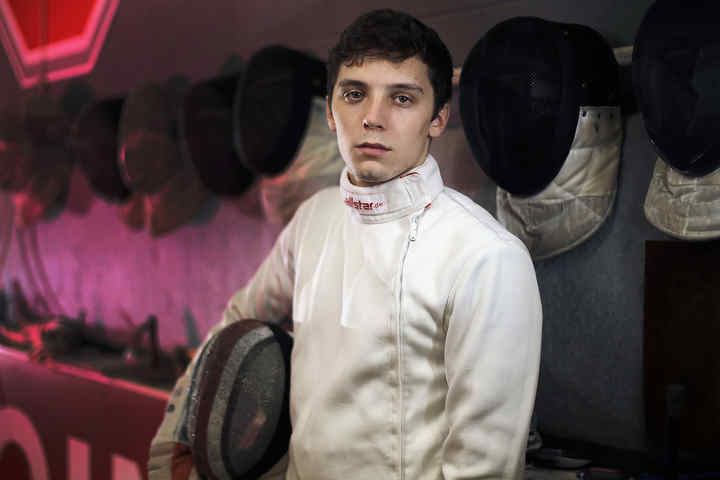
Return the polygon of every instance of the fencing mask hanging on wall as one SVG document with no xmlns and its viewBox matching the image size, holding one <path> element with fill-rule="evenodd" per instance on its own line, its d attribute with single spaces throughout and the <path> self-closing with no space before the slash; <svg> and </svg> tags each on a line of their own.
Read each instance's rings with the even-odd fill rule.
<svg viewBox="0 0 720 480">
<path fill-rule="evenodd" d="M 463 66 L 460 82 L 460 107 L 462 120 L 474 157 L 484 171 L 497 185 L 497 216 L 502 223 L 525 243 L 535 259 L 549 258 L 576 246 L 595 232 L 611 212 L 615 197 L 622 139 L 618 66 L 611 49 L 598 33 L 586 26 L 552 22 L 533 17 L 519 17 L 504 21 L 494 27 L 475 45 Z"/>
<path fill-rule="evenodd" d="M 165 84 L 151 83 L 140 87 L 131 91 L 124 102 L 119 131 L 118 160 L 123 178 L 126 184 L 133 192 L 148 193 L 156 193 L 180 168 L 177 123 L 180 104 L 185 92 L 185 86 L 179 81 L 170 81 Z"/>
<path fill-rule="evenodd" d="M 26 143 L 25 154 L 30 154 L 29 163 L 31 175 L 25 187 L 13 193 L 12 198 L 15 208 L 17 227 L 26 227 L 58 214 L 64 205 L 68 194 L 73 165 L 73 160 L 66 143 L 71 121 L 64 105 L 52 95 L 49 89 L 42 88 L 30 92 L 23 100 L 23 127 Z"/>
<path fill-rule="evenodd" d="M 336 134 L 328 129 L 325 111 L 326 72 L 324 63 L 303 53 L 280 46 L 271 46 L 258 51 L 250 60 L 235 105 L 236 145 L 250 168 L 264 176 L 260 181 L 260 198 L 267 219 L 275 223 L 287 223 L 301 202 L 323 187 L 337 185 L 344 163 L 338 151 Z"/>
<path fill-rule="evenodd" d="M 644 206 L 645 215 L 652 224 L 665 233 L 685 240 L 704 240 L 720 237 L 720 113 L 720 3 L 695 0 L 681 2 L 659 0 L 649 8 L 636 36 L 633 57 L 633 82 L 635 93 L 649 138 L 658 155 Z"/>
<path fill-rule="evenodd" d="M 124 103 L 120 127 L 120 147 L 118 159 L 124 181 L 133 192 L 133 198 L 120 210 L 121 218 L 130 228 L 137 229 L 142 227 L 147 219 L 151 236 L 160 236 L 170 233 L 193 219 L 205 207 L 211 195 L 204 187 L 187 155 L 183 155 L 179 143 L 179 121 L 182 103 L 188 90 L 186 81 L 182 76 L 171 77 L 165 84 L 149 84 L 130 93 Z"/>
<path fill-rule="evenodd" d="M 226 326 L 206 344 L 201 353 L 192 377 L 189 390 L 186 423 L 195 467 L 203 478 L 218 480 L 255 479 L 272 468 L 287 451 L 291 432 L 289 408 L 290 356 L 293 338 L 281 328 L 254 320 L 243 320 Z"/>
<path fill-rule="evenodd" d="M 233 131 L 233 103 L 242 78 L 242 73 L 239 68 L 237 72 L 225 74 L 193 86 L 184 100 L 180 121 L 180 136 L 183 152 L 191 161 L 204 185 L 215 194 L 231 196 L 241 195 L 247 191 L 254 181 L 254 175 L 239 158 L 234 146 Z"/>
<path fill-rule="evenodd" d="M 91 187 L 97 195 L 109 201 L 124 203 L 129 200 L 131 192 L 124 182 L 117 162 L 118 140 L 118 130 L 124 101 L 124 97 L 116 97 L 89 104 L 83 110 L 73 126 L 70 141 L 71 148 L 75 160 L 85 174 Z"/>
<path fill-rule="evenodd" d="M 235 145 L 241 158 L 251 170 L 264 175 L 276 175 L 282 172 L 289 166 L 296 154 L 306 133 L 313 97 L 324 98 L 326 89 L 326 75 L 324 63 L 301 52 L 281 46 L 269 46 L 255 53 L 249 61 L 235 100 L 234 113 Z"/>
<path fill-rule="evenodd" d="M 20 191 L 28 185 L 33 174 L 33 158 L 31 146 L 24 128 L 22 114 L 16 110 L 7 108 L 0 112 L 0 189 L 6 191 Z"/>
<path fill-rule="evenodd" d="M 327 123 L 325 99 L 318 97 L 314 97 L 311 104 L 306 134 L 299 150 L 290 164 L 282 173 L 275 176 L 262 178 L 260 182 L 260 198 L 266 218 L 273 223 L 288 223 L 301 203 L 322 188 L 338 184 L 340 175 L 345 164 L 338 150 L 336 133 L 330 130 Z"/>
</svg>

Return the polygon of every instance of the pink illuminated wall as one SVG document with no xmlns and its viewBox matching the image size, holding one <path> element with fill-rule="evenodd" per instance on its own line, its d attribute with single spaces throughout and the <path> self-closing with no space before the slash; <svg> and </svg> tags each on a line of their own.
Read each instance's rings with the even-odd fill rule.
<svg viewBox="0 0 720 480">
<path fill-rule="evenodd" d="M 121 223 L 118 207 L 91 195 L 84 179 L 76 169 L 68 205 L 58 217 L 36 227 L 37 248 L 42 265 L 32 255 L 32 230 L 14 233 L 3 275 L 6 286 L 15 278 L 19 280 L 28 299 L 40 308 L 42 298 L 54 312 L 75 316 L 82 310 L 87 312 L 89 321 L 117 328 L 128 327 L 128 321 L 138 326 L 150 314 L 158 315 L 160 341 L 165 345 L 193 343 L 194 329 L 200 337 L 218 320 L 226 302 L 234 290 L 245 283 L 271 246 L 280 227 L 265 223 L 253 199 L 254 192 L 236 201 L 221 202 L 211 219 L 185 226 L 165 237 L 151 237 L 147 231 L 134 232 Z M 48 286 L 42 279 L 43 268 L 47 272 Z M 0 195 L 0 203 L 8 201 L 7 196 Z"/>
</svg>

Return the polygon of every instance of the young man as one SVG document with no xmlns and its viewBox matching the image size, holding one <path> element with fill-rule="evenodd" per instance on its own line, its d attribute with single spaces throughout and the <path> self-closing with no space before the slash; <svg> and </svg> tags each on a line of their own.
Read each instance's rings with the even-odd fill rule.
<svg viewBox="0 0 720 480">
<path fill-rule="evenodd" d="M 522 478 L 528 428 L 535 397 L 540 357 L 541 307 L 533 266 L 526 248 L 474 202 L 443 185 L 438 165 L 428 152 L 431 139 L 442 134 L 448 122 L 452 67 L 450 54 L 435 32 L 408 15 L 383 9 L 361 16 L 343 33 L 328 62 L 328 127 L 337 132 L 339 149 L 346 164 L 339 187 L 323 190 L 304 203 L 278 239 L 270 254 L 249 283 L 232 297 L 218 328 L 246 317 L 275 322 L 291 314 L 294 326 L 290 404 L 293 431 L 286 463 L 275 471 L 280 478 L 320 480 Z M 153 443 L 155 449 L 172 440 L 173 422 L 166 420 Z"/>
</svg>

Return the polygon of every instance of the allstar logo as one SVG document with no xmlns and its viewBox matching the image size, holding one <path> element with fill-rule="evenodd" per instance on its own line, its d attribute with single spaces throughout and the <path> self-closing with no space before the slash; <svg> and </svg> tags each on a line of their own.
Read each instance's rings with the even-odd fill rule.
<svg viewBox="0 0 720 480">
<path fill-rule="evenodd" d="M 85 74 L 91 71 L 95 65 L 120 0 L 0 0 L 0 38 L 4 46 L 14 73 L 21 87 L 27 88 L 39 82 L 46 70 L 47 81 L 56 81 Z"/>
<path fill-rule="evenodd" d="M 365 202 L 357 200 L 352 197 L 345 197 L 345 204 L 349 206 L 358 210 L 362 210 L 369 211 L 381 209 L 384 205 L 384 202 L 380 201 L 374 202 Z"/>
</svg>

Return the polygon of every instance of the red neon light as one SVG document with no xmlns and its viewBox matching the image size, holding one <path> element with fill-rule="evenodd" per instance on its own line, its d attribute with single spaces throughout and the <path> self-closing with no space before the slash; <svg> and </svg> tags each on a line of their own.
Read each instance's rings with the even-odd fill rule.
<svg viewBox="0 0 720 480">
<path fill-rule="evenodd" d="M 88 73 L 94 67 L 120 0 L 0 0 L 0 41 L 4 46 L 14 73 L 21 87 L 28 88 L 44 78 L 51 82 Z M 47 2 L 48 22 L 47 40 L 43 42 L 43 2 Z"/>
<path fill-rule="evenodd" d="M 96 0 L 7 0 L 9 6 L 19 27 L 28 50 L 43 46 L 43 2 L 47 2 L 47 35 L 46 44 L 50 44 L 82 35 L 92 12 Z"/>
</svg>

